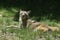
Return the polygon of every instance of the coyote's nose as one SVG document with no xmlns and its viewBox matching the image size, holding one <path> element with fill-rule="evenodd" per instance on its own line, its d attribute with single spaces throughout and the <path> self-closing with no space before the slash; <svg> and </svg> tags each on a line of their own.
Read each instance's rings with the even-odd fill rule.
<svg viewBox="0 0 60 40">
<path fill-rule="evenodd" d="M 25 17 L 25 15 L 21 16 L 24 17 Z"/>
</svg>

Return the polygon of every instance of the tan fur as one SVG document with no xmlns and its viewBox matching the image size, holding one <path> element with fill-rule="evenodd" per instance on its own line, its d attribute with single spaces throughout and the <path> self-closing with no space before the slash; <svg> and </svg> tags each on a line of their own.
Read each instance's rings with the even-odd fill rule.
<svg viewBox="0 0 60 40">
<path fill-rule="evenodd" d="M 49 29 L 52 31 L 59 31 L 59 28 L 57 27 L 50 27 L 49 25 Z"/>
<path fill-rule="evenodd" d="M 40 30 L 41 30 L 45 32 L 49 30 L 47 26 L 49 26 L 41 22 L 37 22 L 34 20 L 29 19 L 28 21 L 28 25 L 30 26 L 27 26 L 35 31 Z"/>
<path fill-rule="evenodd" d="M 29 19 L 27 24 L 27 28 L 28 27 L 33 29 L 39 25 L 40 25 L 40 22 L 37 22 L 34 20 Z"/>
<path fill-rule="evenodd" d="M 55 31 L 59 31 L 59 28 L 57 27 L 49 26 L 45 24 L 41 24 L 34 29 L 35 31 L 40 30 L 42 30 L 44 32 L 50 31 L 49 30 L 54 32 Z"/>
<path fill-rule="evenodd" d="M 47 26 L 48 25 L 42 24 L 38 26 L 38 28 L 37 26 L 35 30 L 40 30 L 44 32 L 48 31 L 49 30 Z"/>
</svg>

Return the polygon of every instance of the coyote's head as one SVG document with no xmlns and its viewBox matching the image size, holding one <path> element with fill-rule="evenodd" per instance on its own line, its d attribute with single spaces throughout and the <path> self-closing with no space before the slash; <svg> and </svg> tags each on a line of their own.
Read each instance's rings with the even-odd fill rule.
<svg viewBox="0 0 60 40">
<path fill-rule="evenodd" d="M 20 13 L 19 13 L 22 20 L 26 20 L 30 17 L 29 16 L 30 11 L 28 11 L 20 10 Z"/>
</svg>

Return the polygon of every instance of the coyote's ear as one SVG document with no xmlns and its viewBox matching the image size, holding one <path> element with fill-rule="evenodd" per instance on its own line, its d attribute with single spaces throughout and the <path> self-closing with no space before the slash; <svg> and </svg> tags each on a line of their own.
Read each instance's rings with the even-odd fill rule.
<svg viewBox="0 0 60 40">
<path fill-rule="evenodd" d="M 29 11 L 27 11 L 29 15 L 31 11 L 30 9 Z"/>
</svg>

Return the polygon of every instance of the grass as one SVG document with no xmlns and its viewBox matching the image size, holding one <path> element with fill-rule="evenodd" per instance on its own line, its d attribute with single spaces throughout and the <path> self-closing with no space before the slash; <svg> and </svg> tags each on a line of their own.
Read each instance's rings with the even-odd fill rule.
<svg viewBox="0 0 60 40">
<path fill-rule="evenodd" d="M 10 34 L 14 34 L 15 33 L 16 34 L 16 37 L 15 38 L 18 37 L 19 38 L 19 40 L 39 40 L 42 39 L 42 40 L 45 40 L 46 39 L 46 40 L 55 40 L 55 39 L 60 40 L 59 36 L 60 37 L 60 32 L 51 32 L 50 30 L 49 32 L 42 32 L 42 31 L 33 32 L 31 29 L 28 29 L 28 28 L 23 28 L 23 29 L 20 29 L 15 27 L 6 27 L 12 25 L 18 26 L 18 21 L 17 22 L 13 20 L 14 19 L 14 15 L 15 15 L 14 13 L 16 13 L 17 10 L 15 8 L 11 8 L 11 10 L 13 10 L 13 11 L 10 11 L 6 9 L 0 9 L 0 11 L 3 16 L 3 17 L 0 17 L 0 30 L 2 30 L 2 33 L 6 33 L 6 35 L 2 37 L 0 37 L 0 40 L 7 40 L 5 37 L 8 34 L 10 33 Z M 51 21 L 47 19 L 42 19 L 41 22 L 43 22 L 51 26 L 58 26 L 57 24 L 60 24 L 57 22 L 56 21 Z M 7 36 L 7 39 L 9 35 Z M 11 36 L 13 38 L 13 37 Z M 3 35 L 3 34 L 2 35 Z M 0 35 L 1 36 L 1 35 Z M 58 39 L 59 38 L 59 39 Z M 16 40 L 16 39 L 15 40 Z"/>
</svg>

